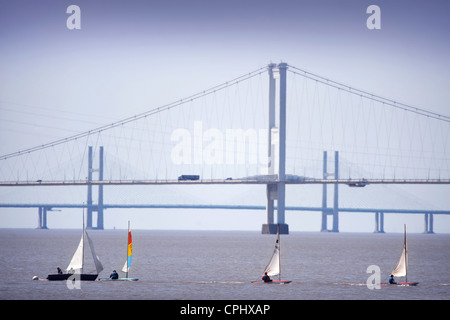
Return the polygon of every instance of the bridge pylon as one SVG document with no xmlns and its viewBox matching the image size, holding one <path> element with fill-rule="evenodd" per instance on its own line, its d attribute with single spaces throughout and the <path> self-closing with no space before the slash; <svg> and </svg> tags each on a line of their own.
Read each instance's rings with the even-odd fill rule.
<svg viewBox="0 0 450 320">
<path fill-rule="evenodd" d="M 272 64 L 268 64 L 269 80 L 269 107 L 268 140 L 268 175 L 278 174 L 278 182 L 272 183 L 266 185 L 266 207 L 267 223 L 262 225 L 262 234 L 277 234 L 278 224 L 280 227 L 280 234 L 289 234 L 289 228 L 285 221 L 285 171 L 286 149 L 286 76 L 288 66 L 286 63 Z M 276 79 L 279 78 L 279 84 L 278 127 L 275 120 L 276 90 Z M 277 200 L 277 224 L 274 223 L 274 201 Z M 275 155 L 278 150 L 278 157 Z"/>
<path fill-rule="evenodd" d="M 87 223 L 86 227 L 89 229 L 97 229 L 104 230 L 103 204 L 103 185 L 98 185 L 98 201 L 97 205 L 93 205 L 92 186 L 89 183 L 87 193 Z M 100 146 L 99 155 L 99 169 L 93 169 L 93 155 L 92 146 L 89 146 L 88 157 L 88 181 L 92 181 L 92 174 L 97 171 L 99 176 L 97 180 L 102 181 L 103 179 L 103 146 Z M 93 212 L 97 212 L 97 226 L 93 228 Z"/>
<path fill-rule="evenodd" d="M 335 183 L 334 186 L 333 209 L 329 209 L 327 206 L 327 184 L 323 184 L 322 199 L 322 217 L 321 232 L 339 232 L 339 187 L 337 183 Z M 334 173 L 327 173 L 327 151 L 324 151 L 323 158 L 323 179 L 327 179 L 327 176 L 334 175 L 334 179 L 339 180 L 339 152 L 335 150 L 335 157 L 334 162 L 335 166 L 334 169 Z M 333 219 L 332 222 L 332 228 L 330 231 L 327 226 L 328 215 L 331 215 Z"/>
</svg>

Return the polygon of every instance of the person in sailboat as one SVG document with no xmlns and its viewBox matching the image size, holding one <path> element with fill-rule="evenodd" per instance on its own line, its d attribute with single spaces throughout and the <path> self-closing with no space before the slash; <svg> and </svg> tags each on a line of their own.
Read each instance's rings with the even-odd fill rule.
<svg viewBox="0 0 450 320">
<path fill-rule="evenodd" d="M 265 272 L 262 278 L 262 279 L 264 282 L 268 282 L 272 281 L 267 273 L 268 272 Z"/>
<path fill-rule="evenodd" d="M 391 274 L 389 277 L 389 284 L 397 284 L 394 279 L 394 276 Z"/>
<path fill-rule="evenodd" d="M 115 271 L 117 270 L 113 270 L 113 271 L 110 276 L 110 279 L 118 279 L 119 277 L 118 273 Z"/>
<path fill-rule="evenodd" d="M 61 271 L 60 267 L 57 267 L 57 273 L 59 274 L 63 274 L 62 269 Z"/>
</svg>

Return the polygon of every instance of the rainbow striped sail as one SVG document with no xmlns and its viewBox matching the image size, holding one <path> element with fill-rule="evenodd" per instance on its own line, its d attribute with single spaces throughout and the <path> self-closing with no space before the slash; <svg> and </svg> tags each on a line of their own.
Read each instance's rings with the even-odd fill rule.
<svg viewBox="0 0 450 320">
<path fill-rule="evenodd" d="M 132 238 L 130 226 L 130 222 L 128 222 L 128 239 L 127 254 L 127 258 L 124 266 L 122 270 L 124 272 L 126 272 L 126 276 L 128 279 L 128 272 L 131 265 L 132 257 Z"/>
</svg>

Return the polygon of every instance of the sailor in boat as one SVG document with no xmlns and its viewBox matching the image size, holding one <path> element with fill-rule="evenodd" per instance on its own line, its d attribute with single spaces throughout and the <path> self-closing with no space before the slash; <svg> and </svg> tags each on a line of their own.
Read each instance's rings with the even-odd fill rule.
<svg viewBox="0 0 450 320">
<path fill-rule="evenodd" d="M 115 271 L 117 270 L 113 270 L 113 271 L 110 276 L 110 279 L 118 279 L 119 277 L 118 273 Z"/>
<path fill-rule="evenodd" d="M 63 274 L 62 269 L 61 271 L 60 267 L 57 267 L 57 273 L 59 274 Z"/>
<path fill-rule="evenodd" d="M 394 279 L 394 276 L 391 274 L 389 277 L 389 284 L 397 284 Z"/>
<path fill-rule="evenodd" d="M 272 281 L 268 275 L 267 272 L 265 272 L 262 278 L 263 281 L 266 282 L 270 282 Z"/>
</svg>

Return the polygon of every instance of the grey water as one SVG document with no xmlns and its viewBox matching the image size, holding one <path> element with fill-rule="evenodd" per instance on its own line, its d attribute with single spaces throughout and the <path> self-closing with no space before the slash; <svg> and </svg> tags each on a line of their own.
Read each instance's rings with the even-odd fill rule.
<svg viewBox="0 0 450 320">
<path fill-rule="evenodd" d="M 369 289 L 366 283 L 372 273 L 367 273 L 367 268 L 373 264 L 381 269 L 381 281 L 385 282 L 400 257 L 403 243 L 403 234 L 293 232 L 281 236 L 281 278 L 293 281 L 289 284 L 252 284 L 251 281 L 259 280 L 263 270 L 272 253 L 276 235 L 264 235 L 254 231 L 185 231 L 133 230 L 133 257 L 129 277 L 140 278 L 137 282 L 122 281 L 118 282 L 108 281 L 80 282 L 78 286 L 62 281 L 45 281 L 47 274 L 55 273 L 57 265 L 64 270 L 68 265 L 81 237 L 81 230 L 0 229 L 0 298 L 4 300 L 33 299 L 92 300 L 96 299 L 115 300 L 119 299 L 184 300 L 294 300 L 306 299 L 321 300 L 335 299 L 344 300 L 361 299 L 365 300 L 450 299 L 450 234 L 408 234 L 409 261 L 408 281 L 416 281 L 420 283 L 417 287 L 383 286 L 379 289 Z M 98 278 L 107 278 L 113 269 L 120 271 L 126 259 L 127 230 L 92 230 L 88 233 L 94 243 L 96 252 L 104 267 Z M 40 280 L 31 280 L 36 275 Z"/>
</svg>

